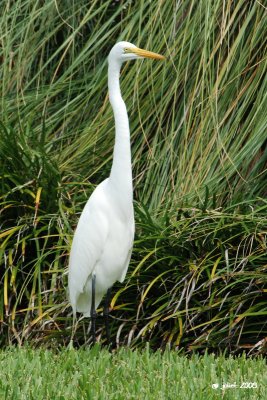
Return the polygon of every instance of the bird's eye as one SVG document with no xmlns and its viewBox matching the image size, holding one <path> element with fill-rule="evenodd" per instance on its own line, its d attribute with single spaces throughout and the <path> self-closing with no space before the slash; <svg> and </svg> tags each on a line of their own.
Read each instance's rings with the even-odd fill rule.
<svg viewBox="0 0 267 400">
<path fill-rule="evenodd" d="M 131 53 L 131 49 L 129 48 L 124 48 L 124 53 L 126 54 L 127 53 Z"/>
</svg>

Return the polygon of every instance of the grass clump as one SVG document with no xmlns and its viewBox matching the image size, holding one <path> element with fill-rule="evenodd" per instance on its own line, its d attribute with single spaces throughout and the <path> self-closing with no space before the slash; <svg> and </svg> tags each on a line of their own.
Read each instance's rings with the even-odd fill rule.
<svg viewBox="0 0 267 400">
<path fill-rule="evenodd" d="M 109 174 L 114 142 L 114 122 L 107 95 L 107 54 L 117 40 L 128 40 L 140 46 L 166 55 L 166 62 L 156 64 L 148 61 L 124 66 L 121 79 L 122 92 L 128 108 L 131 128 L 137 234 L 126 286 L 116 285 L 112 302 L 112 335 L 114 343 L 141 346 L 149 339 L 152 347 L 166 346 L 184 347 L 188 350 L 225 347 L 234 352 L 245 349 L 263 353 L 266 330 L 266 224 L 266 63 L 265 40 L 267 35 L 265 9 L 260 2 L 186 1 L 175 3 L 157 1 L 125 2 L 96 1 L 64 2 L 28 0 L 4 3 L 0 7 L 0 90 L 1 96 L 0 125 L 0 314 L 1 344 L 26 341 L 68 343 L 72 321 L 71 313 L 66 297 L 66 274 L 72 235 L 82 208 L 95 186 Z M 87 341 L 87 324 L 83 320 L 77 330 L 77 345 Z M 103 338 L 100 322 L 98 332 L 99 339 Z"/>
</svg>

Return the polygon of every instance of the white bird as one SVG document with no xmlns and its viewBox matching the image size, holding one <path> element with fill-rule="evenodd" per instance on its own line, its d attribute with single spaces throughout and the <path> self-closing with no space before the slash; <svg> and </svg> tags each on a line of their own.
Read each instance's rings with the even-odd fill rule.
<svg viewBox="0 0 267 400">
<path fill-rule="evenodd" d="M 110 176 L 98 185 L 87 202 L 80 217 L 74 236 L 70 253 L 68 282 L 70 302 L 75 316 L 77 311 L 82 313 L 86 317 L 90 316 L 92 320 L 92 328 L 93 342 L 95 342 L 95 326 L 96 310 L 105 293 L 109 291 L 115 281 L 123 282 L 129 265 L 133 245 L 135 226 L 134 222 L 131 156 L 129 121 L 125 104 L 121 95 L 119 80 L 122 63 L 126 61 L 145 58 L 164 59 L 161 55 L 141 49 L 130 43 L 123 41 L 114 45 L 108 57 L 108 81 L 109 99 L 113 110 L 115 121 L 115 142 L 112 166 Z M 107 332 L 108 303 L 106 303 L 105 310 Z"/>
</svg>

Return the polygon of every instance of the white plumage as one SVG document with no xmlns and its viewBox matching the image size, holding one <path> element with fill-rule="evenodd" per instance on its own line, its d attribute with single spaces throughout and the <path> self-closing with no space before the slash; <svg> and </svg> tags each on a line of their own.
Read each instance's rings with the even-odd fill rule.
<svg viewBox="0 0 267 400">
<path fill-rule="evenodd" d="M 131 202 L 129 205 L 130 212 L 126 215 L 116 205 L 116 196 L 110 183 L 110 179 L 106 179 L 94 191 L 86 205 L 81 215 L 74 237 L 70 256 L 69 287 L 70 300 L 74 312 L 81 312 L 86 316 L 90 316 L 91 309 L 92 283 L 92 274 L 95 273 L 96 279 L 95 307 L 97 308 L 103 296 L 116 280 L 123 282 L 129 264 L 134 235 L 134 220 L 132 206 Z"/>
<path fill-rule="evenodd" d="M 96 188 L 87 202 L 81 215 L 74 236 L 70 254 L 68 283 L 69 289 L 69 298 L 75 315 L 77 310 L 87 316 L 91 315 L 92 293 L 92 278 L 95 274 L 95 308 L 97 308 L 103 296 L 116 280 L 123 282 L 129 265 L 134 237 L 134 221 L 132 175 L 129 125 L 126 107 L 121 95 L 119 83 L 120 68 L 124 61 L 146 57 L 158 59 L 163 59 L 163 56 L 140 49 L 128 42 L 119 42 L 111 50 L 108 60 L 108 78 L 109 98 L 113 109 L 115 121 L 115 142 L 112 166 L 110 176 Z"/>
</svg>

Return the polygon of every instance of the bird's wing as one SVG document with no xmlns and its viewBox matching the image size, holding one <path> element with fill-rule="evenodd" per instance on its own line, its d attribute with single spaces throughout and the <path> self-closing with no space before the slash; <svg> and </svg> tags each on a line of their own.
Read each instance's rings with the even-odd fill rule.
<svg viewBox="0 0 267 400">
<path fill-rule="evenodd" d="M 106 242 L 108 234 L 108 219 L 106 217 L 109 205 L 105 196 L 104 186 L 104 182 L 96 188 L 87 203 L 80 217 L 74 236 L 70 254 L 68 283 L 69 289 L 69 297 L 73 308 L 76 309 L 77 298 L 83 291 L 87 280 L 94 270 L 97 262 L 100 258 Z"/>
</svg>

